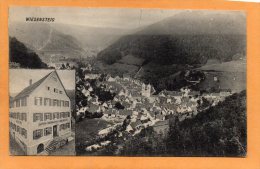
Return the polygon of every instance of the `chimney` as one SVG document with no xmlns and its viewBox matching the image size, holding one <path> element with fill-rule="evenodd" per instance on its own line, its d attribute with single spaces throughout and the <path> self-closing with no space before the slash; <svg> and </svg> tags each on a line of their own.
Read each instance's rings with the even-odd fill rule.
<svg viewBox="0 0 260 169">
<path fill-rule="evenodd" d="M 29 86 L 33 85 L 32 84 L 32 79 L 30 79 L 29 82 Z"/>
</svg>

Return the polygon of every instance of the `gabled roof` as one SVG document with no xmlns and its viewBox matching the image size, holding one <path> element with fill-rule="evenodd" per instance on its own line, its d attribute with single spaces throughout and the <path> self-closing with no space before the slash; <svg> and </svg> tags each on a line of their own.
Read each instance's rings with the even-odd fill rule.
<svg viewBox="0 0 260 169">
<path fill-rule="evenodd" d="M 61 84 L 64 89 L 64 91 L 67 97 L 70 98 L 68 95 L 66 90 L 62 82 L 61 81 L 59 76 L 57 72 L 56 71 L 55 69 L 54 71 L 53 71 L 49 73 L 41 79 L 36 82 L 25 88 L 19 93 L 15 96 L 13 100 L 14 100 L 27 96 L 31 93 L 46 80 L 52 73 L 56 73 L 57 77 Z"/>
<path fill-rule="evenodd" d="M 47 80 L 47 77 L 53 72 L 51 72 L 49 73 L 41 79 L 29 86 L 24 89 L 19 93 L 15 96 L 13 100 L 14 100 L 27 96 L 32 92 L 41 84 L 42 84 L 42 81 L 43 83 L 46 78 Z"/>
</svg>

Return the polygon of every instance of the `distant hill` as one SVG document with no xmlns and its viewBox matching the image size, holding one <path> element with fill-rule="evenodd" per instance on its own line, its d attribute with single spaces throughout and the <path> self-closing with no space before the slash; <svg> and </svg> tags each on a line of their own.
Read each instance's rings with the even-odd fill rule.
<svg viewBox="0 0 260 169">
<path fill-rule="evenodd" d="M 53 27 L 61 32 L 65 34 L 68 34 L 74 37 L 81 43 L 83 48 L 87 51 L 91 50 L 98 51 L 102 50 L 110 45 L 117 40 L 123 35 L 124 35 L 128 34 L 130 30 L 126 29 L 122 29 L 110 27 L 95 27 L 80 25 L 76 25 L 60 24 L 56 23 L 51 25 Z"/>
<path fill-rule="evenodd" d="M 20 68 L 47 68 L 47 66 L 39 57 L 34 51 L 28 48 L 21 42 L 16 39 L 17 38 L 10 37 L 9 40 L 9 58 L 10 62 L 14 63 L 18 63 Z M 12 66 L 11 67 L 12 69 Z"/>
<path fill-rule="evenodd" d="M 240 53 L 245 53 L 246 43 L 246 36 L 245 38 L 246 31 L 245 16 L 238 14 L 240 13 L 233 12 L 223 13 L 199 11 L 186 11 L 164 20 L 146 27 L 142 30 L 130 35 L 124 36 L 107 48 L 99 53 L 99 57 L 101 60 L 106 57 L 106 53 L 112 51 L 116 52 L 116 51 L 120 52 L 122 57 L 126 55 L 131 54 L 140 58 L 150 61 L 158 62 L 162 64 L 184 63 L 185 64 L 205 64 L 207 60 L 212 58 L 224 61 L 230 61 L 235 54 Z"/>
<path fill-rule="evenodd" d="M 36 23 L 24 23 L 16 22 L 18 23 L 13 23 L 9 25 L 9 35 L 15 37 L 22 42 L 28 47 L 32 48 L 47 64 L 52 56 L 52 60 L 57 60 L 61 58 L 78 58 L 84 56 L 85 52 L 79 41 L 75 38 L 67 34 L 61 32 L 57 29 L 53 28 L 50 24 L 40 23 L 34 24 Z"/>
<path fill-rule="evenodd" d="M 98 60 L 104 63 L 104 66 L 109 65 L 120 72 L 120 68 L 116 68 L 114 64 L 121 63 L 125 56 L 131 55 L 135 57 L 143 60 L 142 67 L 142 74 L 138 74 L 140 78 L 150 83 L 155 83 L 161 78 L 165 78 L 181 70 L 193 67 L 199 67 L 207 63 L 208 60 L 215 60 L 218 62 L 225 62 L 233 60 L 234 56 L 239 55 L 245 56 L 246 50 L 246 20 L 244 15 L 238 12 L 220 12 L 198 11 L 185 11 L 179 13 L 174 16 L 148 26 L 141 30 L 129 35 L 124 36 L 98 54 Z M 131 74 L 135 76 L 136 71 Z M 109 68 L 105 70 L 109 72 Z M 173 71 L 168 71 L 169 68 Z"/>
<path fill-rule="evenodd" d="M 107 47 L 111 44 L 117 40 L 123 35 L 128 34 L 130 30 L 127 29 L 95 27 L 79 25 L 74 25 L 55 23 L 50 24 L 42 23 L 30 23 L 14 22 L 9 25 L 9 35 L 15 37 L 22 42 L 28 47 L 35 50 L 39 54 L 41 58 L 47 62 L 49 62 L 50 58 L 51 57 L 59 59 L 59 57 L 64 56 L 69 58 L 90 57 L 96 56 L 97 53 Z"/>
</svg>

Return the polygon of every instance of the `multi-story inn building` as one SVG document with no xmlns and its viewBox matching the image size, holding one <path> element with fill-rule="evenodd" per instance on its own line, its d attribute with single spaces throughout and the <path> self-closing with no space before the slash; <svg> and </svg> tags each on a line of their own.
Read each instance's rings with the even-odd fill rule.
<svg viewBox="0 0 260 169">
<path fill-rule="evenodd" d="M 70 100 L 62 83 L 56 71 L 53 71 L 38 81 L 34 83 L 30 79 L 29 86 L 24 89 L 18 94 L 10 101 L 10 134 L 21 147 L 27 155 L 35 155 L 46 152 L 59 142 L 66 142 L 71 135 L 71 104 Z"/>
</svg>

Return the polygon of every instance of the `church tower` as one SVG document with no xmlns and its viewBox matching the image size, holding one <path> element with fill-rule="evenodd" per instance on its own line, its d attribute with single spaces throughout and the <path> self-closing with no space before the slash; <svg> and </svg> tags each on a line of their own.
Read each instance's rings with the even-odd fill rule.
<svg viewBox="0 0 260 169">
<path fill-rule="evenodd" d="M 149 97 L 151 96 L 151 85 L 149 84 L 147 85 L 143 83 L 142 86 L 142 91 L 141 92 L 142 96 Z"/>
</svg>

